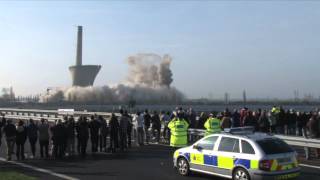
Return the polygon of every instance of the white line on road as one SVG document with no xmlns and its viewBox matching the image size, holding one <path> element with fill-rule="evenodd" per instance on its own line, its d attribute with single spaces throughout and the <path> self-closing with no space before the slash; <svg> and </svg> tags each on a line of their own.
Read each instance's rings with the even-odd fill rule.
<svg viewBox="0 0 320 180">
<path fill-rule="evenodd" d="M 303 167 L 307 167 L 311 168 L 320 169 L 320 166 L 316 166 L 305 164 L 298 164 Z"/>
<path fill-rule="evenodd" d="M 8 161 L 5 159 L 0 157 L 0 161 L 1 161 L 12 164 L 27 168 L 32 169 L 32 170 L 47 174 L 67 180 L 80 180 L 77 178 L 71 177 L 63 174 L 52 172 L 54 171 L 49 170 L 36 167 L 22 163 L 13 161 Z"/>
</svg>

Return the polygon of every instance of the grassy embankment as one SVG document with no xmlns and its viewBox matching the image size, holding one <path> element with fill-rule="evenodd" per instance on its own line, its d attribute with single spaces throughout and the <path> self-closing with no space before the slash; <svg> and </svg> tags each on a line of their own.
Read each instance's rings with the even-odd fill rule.
<svg viewBox="0 0 320 180">
<path fill-rule="evenodd" d="M 12 171 L 8 171 L 2 172 L 0 170 L 0 180 L 37 180 L 37 178 L 25 175 L 24 174 Z"/>
</svg>

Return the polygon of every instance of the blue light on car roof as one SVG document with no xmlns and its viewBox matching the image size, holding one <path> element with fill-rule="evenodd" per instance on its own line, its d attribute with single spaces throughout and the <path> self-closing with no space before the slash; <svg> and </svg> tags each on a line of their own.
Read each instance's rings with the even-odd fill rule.
<svg viewBox="0 0 320 180">
<path fill-rule="evenodd" d="M 228 128 L 224 129 L 224 132 L 232 134 L 250 134 L 254 133 L 255 129 L 255 128 L 251 126 L 248 126 L 246 127 L 230 128 Z"/>
</svg>

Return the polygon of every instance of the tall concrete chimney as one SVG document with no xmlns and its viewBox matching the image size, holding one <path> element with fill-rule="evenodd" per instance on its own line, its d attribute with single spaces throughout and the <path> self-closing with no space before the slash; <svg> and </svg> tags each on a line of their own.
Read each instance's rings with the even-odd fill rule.
<svg viewBox="0 0 320 180">
<path fill-rule="evenodd" d="M 82 26 L 78 26 L 77 37 L 77 42 L 76 59 L 76 63 L 74 66 L 70 66 L 69 68 L 72 78 L 72 85 L 75 86 L 82 86 L 80 87 L 92 86 L 97 75 L 101 68 L 101 66 L 99 65 L 82 65 Z"/>
<path fill-rule="evenodd" d="M 78 26 L 77 39 L 77 45 L 76 60 L 76 66 L 81 66 L 82 64 L 82 26 Z"/>
</svg>

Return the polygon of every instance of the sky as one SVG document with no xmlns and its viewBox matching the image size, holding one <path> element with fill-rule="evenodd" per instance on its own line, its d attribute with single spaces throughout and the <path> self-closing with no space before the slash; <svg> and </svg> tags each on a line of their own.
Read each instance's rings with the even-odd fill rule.
<svg viewBox="0 0 320 180">
<path fill-rule="evenodd" d="M 209 97 L 222 98 L 225 92 L 229 93 L 231 98 L 241 98 L 243 90 L 246 90 L 248 98 L 293 98 L 293 90 L 299 90 L 300 96 L 311 93 L 315 97 L 320 97 L 320 2 L 312 1 L 216 1 L 184 1 L 180 0 L 172 1 L 155 0 L 151 1 L 125 0 L 121 1 L 0 1 L 0 87 L 12 87 L 17 95 L 26 95 L 44 93 L 47 87 L 66 87 L 72 85 L 68 67 L 75 63 L 76 40 L 76 25 L 82 25 L 84 29 L 83 46 L 83 64 L 101 64 L 102 68 L 95 81 L 95 86 L 119 83 L 126 79 L 128 68 L 125 60 L 128 56 L 140 53 L 170 54 L 172 57 L 173 85 L 191 98 Z"/>
</svg>

